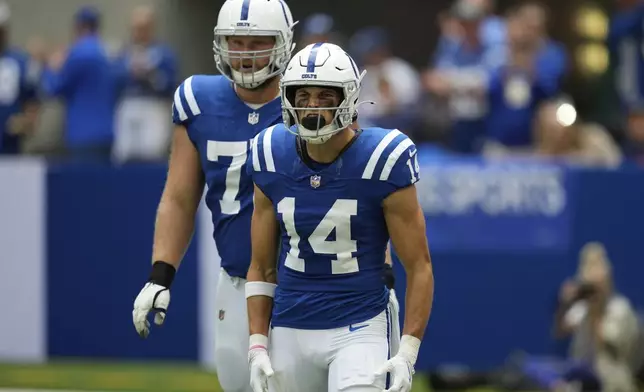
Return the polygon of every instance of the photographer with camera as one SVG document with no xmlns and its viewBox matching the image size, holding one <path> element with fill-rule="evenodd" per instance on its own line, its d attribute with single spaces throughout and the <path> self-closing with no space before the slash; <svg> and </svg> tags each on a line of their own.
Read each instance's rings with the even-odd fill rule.
<svg viewBox="0 0 644 392">
<path fill-rule="evenodd" d="M 572 337 L 568 359 L 587 364 L 600 383 L 602 391 L 617 392 L 632 392 L 636 390 L 632 366 L 632 360 L 638 347 L 639 327 L 636 314 L 628 299 L 614 291 L 610 262 L 602 244 L 592 242 L 585 245 L 580 252 L 580 261 L 576 279 L 565 281 L 561 288 L 558 307 L 555 317 L 555 333 L 558 338 Z"/>
</svg>

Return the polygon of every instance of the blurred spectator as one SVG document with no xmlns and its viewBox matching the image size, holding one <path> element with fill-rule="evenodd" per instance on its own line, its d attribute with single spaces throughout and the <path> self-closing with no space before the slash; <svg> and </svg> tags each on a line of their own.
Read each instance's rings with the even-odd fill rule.
<svg viewBox="0 0 644 392">
<path fill-rule="evenodd" d="M 481 40 L 485 43 L 489 45 L 504 43 L 506 40 L 506 24 L 504 19 L 494 14 L 495 4 L 495 0 L 470 0 L 471 2 L 480 7 L 484 13 L 484 18 L 481 24 L 479 33 L 481 34 Z"/>
<path fill-rule="evenodd" d="M 632 359 L 637 353 L 637 340 L 639 336 L 637 316 L 627 298 L 615 291 L 612 276 L 612 267 L 603 245 L 596 243 L 588 243 L 581 249 L 578 273 L 575 279 L 566 281 L 561 288 L 559 306 L 556 316 L 556 332 L 559 337 L 573 336 L 569 356 L 573 360 L 589 364 L 601 382 L 603 391 L 612 392 L 633 392 L 637 390 L 634 381 L 631 367 Z"/>
<path fill-rule="evenodd" d="M 568 59 L 564 45 L 550 38 L 548 32 L 548 25 L 549 23 L 548 12 L 544 4 L 538 1 L 528 1 L 517 6 L 513 12 L 520 22 L 524 31 L 525 44 L 537 52 L 536 64 L 536 68 L 542 71 L 542 75 L 547 75 L 555 83 L 559 84 L 567 71 L 568 65 Z"/>
<path fill-rule="evenodd" d="M 108 161 L 110 157 L 113 137 L 113 121 L 115 105 L 115 83 L 113 67 L 106 54 L 103 42 L 99 35 L 100 13 L 92 7 L 83 7 L 76 13 L 74 27 L 75 41 L 67 53 L 61 50 L 55 52 L 50 56 L 43 80 L 45 90 L 48 94 L 62 97 L 66 106 L 66 129 L 65 136 L 66 152 L 69 157 L 74 159 Z"/>
<path fill-rule="evenodd" d="M 615 75 L 615 89 L 619 98 L 623 113 L 628 119 L 626 126 L 626 138 L 624 147 L 626 155 L 644 165 L 644 114 L 641 110 L 644 106 L 644 55 L 642 51 L 644 40 L 642 33 L 642 26 L 644 22 L 644 2 L 640 0 L 616 0 L 618 11 L 612 18 L 610 25 L 607 43 L 610 51 L 611 67 Z"/>
<path fill-rule="evenodd" d="M 620 165 L 622 159 L 620 150 L 607 131 L 597 124 L 583 122 L 578 120 L 578 115 L 574 106 L 566 100 L 551 100 L 541 105 L 536 113 L 533 131 L 535 142 L 534 147 L 526 148 L 509 148 L 498 143 L 490 141 L 485 146 L 483 153 L 487 158 L 496 158 L 521 155 L 528 156 L 533 155 L 565 162 L 584 165 L 612 168 Z"/>
<path fill-rule="evenodd" d="M 501 383 L 507 388 L 514 390 L 547 390 L 556 392 L 585 391 L 620 392 L 637 392 L 633 374 L 641 354 L 639 344 L 641 335 L 638 317 L 627 298 L 615 291 L 612 275 L 612 266 L 603 244 L 596 242 L 591 242 L 584 245 L 580 252 L 578 270 L 575 278 L 565 281 L 561 286 L 555 318 L 555 326 L 554 331 L 557 338 L 572 338 L 567 359 L 523 355 L 513 356 L 504 370 Z"/>
<path fill-rule="evenodd" d="M 633 105 L 640 106 L 644 97 L 644 83 L 643 66 L 644 60 L 641 48 L 644 39 L 642 36 L 641 27 L 644 20 L 644 2 L 640 0 L 616 0 L 618 11 L 611 20 L 607 41 L 611 54 L 611 59 L 616 72 L 616 87 L 622 103 L 628 107 Z"/>
<path fill-rule="evenodd" d="M 430 70 L 425 73 L 424 80 L 425 87 L 434 97 L 446 99 L 449 105 L 451 119 L 453 123 L 449 138 L 449 144 L 456 152 L 470 153 L 478 150 L 482 141 L 487 110 L 487 100 L 489 77 L 491 72 L 505 64 L 507 55 L 505 46 L 501 43 L 487 43 L 482 40 L 480 29 L 486 15 L 486 11 L 481 4 L 467 0 L 458 0 L 452 8 L 450 13 L 459 23 L 461 31 L 456 44 L 440 47 L 433 60 Z"/>
<path fill-rule="evenodd" d="M 614 141 L 602 127 L 596 124 L 585 123 L 578 121 L 576 109 L 571 103 L 551 101 L 545 104 L 540 108 L 537 116 L 535 129 L 536 135 L 536 153 L 541 156 L 562 159 L 568 162 L 592 166 L 615 167 L 621 163 L 621 153 Z"/>
<path fill-rule="evenodd" d="M 640 165 L 644 165 L 644 112 L 644 108 L 634 107 L 629 108 L 628 118 L 626 132 L 626 139 L 624 143 L 624 152 L 627 157 Z"/>
<path fill-rule="evenodd" d="M 16 154 L 21 151 L 21 138 L 33 131 L 39 109 L 39 105 L 36 96 L 36 87 L 39 76 L 39 70 L 35 63 L 31 62 L 26 54 L 9 46 L 9 28 L 10 10 L 6 3 L 0 1 L 0 154 Z"/>
<path fill-rule="evenodd" d="M 494 0 L 467 0 L 463 2 L 468 4 L 472 7 L 481 11 L 481 20 L 478 29 L 479 38 L 482 43 L 487 46 L 503 44 L 506 40 L 506 24 L 504 19 L 494 14 Z M 459 22 L 451 12 L 439 14 L 439 24 L 441 29 L 441 33 L 439 39 L 437 53 L 447 52 L 456 49 L 453 47 L 458 45 L 463 36 L 463 29 Z"/>
<path fill-rule="evenodd" d="M 177 69 L 176 58 L 171 49 L 156 39 L 154 8 L 147 6 L 143 6 L 133 10 L 131 32 L 131 41 L 123 50 L 118 59 L 118 74 L 121 97 L 116 116 L 114 158 L 117 163 L 135 160 L 150 161 L 163 160 L 167 155 L 172 127 L 167 119 L 171 104 L 171 99 L 177 83 Z"/>
<path fill-rule="evenodd" d="M 502 145 L 514 148 L 529 148 L 532 143 L 534 116 L 539 105 L 559 93 L 561 76 L 558 72 L 554 72 L 550 64 L 538 60 L 542 49 L 539 43 L 543 40 L 544 28 L 526 28 L 529 24 L 536 25 L 535 21 L 527 22 L 525 13 L 520 9 L 508 15 L 508 63 L 492 72 L 488 96 L 489 107 L 486 122 L 486 138 Z"/>
<path fill-rule="evenodd" d="M 350 49 L 355 58 L 359 61 L 367 72 L 362 82 L 361 99 L 375 101 L 376 105 L 365 105 L 360 107 L 359 113 L 362 127 L 370 124 L 385 127 L 399 128 L 404 131 L 414 127 L 417 121 L 417 106 L 421 93 L 419 76 L 416 70 L 406 61 L 393 55 L 390 50 L 388 33 L 380 27 L 369 27 L 359 31 L 351 38 Z"/>
<path fill-rule="evenodd" d="M 334 28 L 334 19 L 331 15 L 323 13 L 316 13 L 306 18 L 301 29 L 302 37 L 299 42 L 298 50 L 303 48 L 310 44 L 321 42 L 330 42 L 345 48 L 345 38 L 338 32 Z"/>
</svg>

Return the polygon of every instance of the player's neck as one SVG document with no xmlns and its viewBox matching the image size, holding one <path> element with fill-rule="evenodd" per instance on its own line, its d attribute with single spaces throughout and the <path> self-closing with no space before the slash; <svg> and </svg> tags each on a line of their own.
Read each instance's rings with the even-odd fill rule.
<svg viewBox="0 0 644 392">
<path fill-rule="evenodd" d="M 238 97 L 243 101 L 250 104 L 264 104 L 273 101 L 279 94 L 279 78 L 274 78 L 263 86 L 259 88 L 250 90 L 251 89 L 245 89 L 236 85 L 235 86 L 235 91 Z"/>
<path fill-rule="evenodd" d="M 336 134 L 323 144 L 315 144 L 307 143 L 306 147 L 309 157 L 314 161 L 320 163 L 332 163 L 351 141 L 355 135 L 355 130 L 348 128 L 346 128 Z"/>
</svg>

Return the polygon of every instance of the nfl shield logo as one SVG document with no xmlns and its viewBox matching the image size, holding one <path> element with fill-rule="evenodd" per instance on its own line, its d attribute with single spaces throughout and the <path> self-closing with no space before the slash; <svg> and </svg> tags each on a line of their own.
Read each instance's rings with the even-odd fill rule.
<svg viewBox="0 0 644 392">
<path fill-rule="evenodd" d="M 221 309 L 220 311 L 219 309 L 219 313 L 218 317 L 220 321 L 223 321 L 225 317 L 225 310 Z"/>
<path fill-rule="evenodd" d="M 311 187 L 316 188 L 320 187 L 321 183 L 321 176 L 317 175 L 314 175 L 310 177 L 310 183 Z"/>
<path fill-rule="evenodd" d="M 252 125 L 256 125 L 259 121 L 259 113 L 253 112 L 248 115 L 248 123 Z"/>
</svg>

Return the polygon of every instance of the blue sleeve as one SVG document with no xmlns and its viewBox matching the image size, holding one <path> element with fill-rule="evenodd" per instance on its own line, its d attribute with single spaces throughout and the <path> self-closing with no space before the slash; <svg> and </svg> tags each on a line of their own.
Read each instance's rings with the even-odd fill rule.
<svg viewBox="0 0 644 392">
<path fill-rule="evenodd" d="M 199 78 L 195 76 L 191 76 L 184 81 L 175 91 L 173 100 L 172 113 L 173 123 L 179 125 L 187 125 L 196 117 L 202 113 L 197 98 L 197 93 L 199 89 Z"/>
<path fill-rule="evenodd" d="M 441 37 L 434 55 L 432 59 L 430 59 L 430 65 L 435 68 L 442 69 L 454 66 L 455 61 L 454 58 L 454 54 L 458 46 L 458 42 L 453 39 Z"/>
<path fill-rule="evenodd" d="M 272 150 L 268 153 L 272 155 L 269 160 L 272 162 L 272 167 L 268 161 L 264 149 L 264 141 L 265 137 L 271 137 L 272 133 L 267 132 L 267 128 L 252 139 L 251 144 L 250 152 L 246 167 L 246 172 L 252 180 L 255 185 L 271 200 L 270 191 L 269 187 L 271 178 L 271 171 L 275 173 L 275 169 L 272 154 Z"/>
<path fill-rule="evenodd" d="M 60 71 L 56 72 L 50 69 L 45 69 L 44 80 L 44 87 L 46 92 L 51 95 L 60 95 L 67 97 L 74 91 L 79 80 L 79 76 L 83 73 L 85 68 L 92 65 L 89 60 L 90 54 L 87 49 L 81 46 L 75 46 L 71 50 Z"/>
<path fill-rule="evenodd" d="M 117 94 L 118 95 L 122 94 L 124 90 L 127 85 L 129 77 L 127 67 L 127 57 L 125 51 L 122 51 L 114 60 L 112 64 L 115 83 Z"/>
<path fill-rule="evenodd" d="M 406 136 L 405 136 L 389 155 L 380 177 L 387 182 L 391 188 L 391 193 L 412 185 L 419 181 L 419 168 L 417 154 L 417 149 L 414 143 Z M 386 177 L 386 170 L 391 170 Z"/>
<path fill-rule="evenodd" d="M 374 192 L 380 195 L 383 199 L 396 191 L 410 186 L 419 181 L 419 169 L 416 146 L 408 137 L 398 130 L 392 130 L 383 138 L 381 143 L 386 141 L 386 147 L 382 150 L 376 149 L 372 154 L 362 176 L 363 179 L 368 179 L 377 182 L 372 182 Z"/>
</svg>

